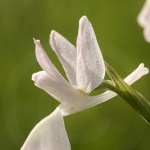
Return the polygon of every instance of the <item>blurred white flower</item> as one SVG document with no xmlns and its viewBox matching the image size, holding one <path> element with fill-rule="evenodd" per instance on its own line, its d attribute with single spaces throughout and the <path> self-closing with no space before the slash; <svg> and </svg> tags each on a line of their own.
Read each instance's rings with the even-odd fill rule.
<svg viewBox="0 0 150 150">
<path fill-rule="evenodd" d="M 147 42 L 150 42 L 150 0 L 146 0 L 146 1 L 140 13 L 141 14 L 139 14 L 137 19 L 140 26 L 143 27 L 144 32 L 143 30 L 144 37 Z"/>
<path fill-rule="evenodd" d="M 77 40 L 77 46 L 75 47 L 61 35 L 55 31 L 52 31 L 50 35 L 50 44 L 52 48 L 58 57 L 66 73 L 69 82 L 64 79 L 64 78 L 55 67 L 48 57 L 41 45 L 39 40 L 34 40 L 36 47 L 36 57 L 43 71 L 38 72 L 33 74 L 32 79 L 37 87 L 41 88 L 53 97 L 60 102 L 60 105 L 48 116 L 38 123 L 30 133 L 21 150 L 70 150 L 71 148 L 67 134 L 64 125 L 63 116 L 69 115 L 86 109 L 101 103 L 117 95 L 115 92 L 108 91 L 96 96 L 89 96 L 90 92 L 101 84 L 104 78 L 105 74 L 105 68 L 103 58 L 99 47 L 96 38 L 94 31 L 91 24 L 85 15 L 79 20 L 79 28 Z M 129 85 L 133 83 L 147 73 L 147 68 L 144 68 L 144 66 L 142 63 L 132 74 L 128 76 L 125 80 Z"/>
</svg>

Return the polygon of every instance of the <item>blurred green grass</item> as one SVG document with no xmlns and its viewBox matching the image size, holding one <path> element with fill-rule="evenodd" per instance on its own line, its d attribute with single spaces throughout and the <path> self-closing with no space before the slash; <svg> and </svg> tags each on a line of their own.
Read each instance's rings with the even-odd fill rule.
<svg viewBox="0 0 150 150">
<path fill-rule="evenodd" d="M 143 36 L 143 30 L 139 26 L 136 19 L 138 14 L 144 3 L 144 0 L 140 1 L 133 0 L 119 1 L 108 0 L 104 1 L 100 0 L 71 1 L 67 0 L 13 0 L 0 0 L 0 49 L 1 53 L 0 58 L 1 71 L 0 90 L 0 149 L 7 150 L 13 150 L 20 149 L 27 136 L 34 126 L 43 118 L 52 112 L 59 103 L 43 91 L 35 87 L 31 79 L 32 73 L 41 70 L 35 58 L 34 50 L 33 37 L 41 40 L 43 46 L 58 69 L 65 75 L 59 62 L 48 43 L 50 31 L 54 29 L 63 35 L 75 45 L 78 28 L 78 21 L 81 16 L 87 15 L 92 24 L 94 29 L 105 60 L 114 67 L 123 78 L 129 74 L 142 62 L 150 69 L 150 44 L 145 42 Z M 118 96 L 109 101 L 88 110 L 66 117 L 65 118 L 65 124 L 72 146 L 72 150 L 90 150 L 92 149 L 97 150 L 101 149 L 105 150 L 150 150 L 150 145 L 149 141 L 150 137 L 150 128 L 144 121 L 123 99 Z M 148 75 L 136 82 L 133 86 L 136 90 L 142 93 L 146 98 L 150 100 L 149 88 L 150 86 L 150 76 Z"/>
</svg>

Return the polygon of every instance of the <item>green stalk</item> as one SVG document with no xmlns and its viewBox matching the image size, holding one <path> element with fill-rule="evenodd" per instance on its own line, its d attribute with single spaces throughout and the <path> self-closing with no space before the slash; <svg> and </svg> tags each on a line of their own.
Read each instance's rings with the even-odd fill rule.
<svg viewBox="0 0 150 150">
<path fill-rule="evenodd" d="M 100 87 L 97 88 L 107 88 L 107 89 L 115 92 L 119 95 L 129 104 L 130 104 L 133 109 L 140 114 L 145 121 L 149 124 L 150 124 L 150 102 L 142 95 L 136 91 L 130 86 L 126 83 L 124 81 L 111 66 L 106 63 L 105 62 L 106 71 L 108 75 L 109 75 L 112 80 L 113 81 L 104 81 Z"/>
</svg>

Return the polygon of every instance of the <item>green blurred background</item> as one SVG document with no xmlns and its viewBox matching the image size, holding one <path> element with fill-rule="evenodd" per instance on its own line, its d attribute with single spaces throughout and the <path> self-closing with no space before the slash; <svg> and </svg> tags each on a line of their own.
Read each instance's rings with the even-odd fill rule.
<svg viewBox="0 0 150 150">
<path fill-rule="evenodd" d="M 51 49 L 48 43 L 50 31 L 54 29 L 63 35 L 75 45 L 78 28 L 78 22 L 81 16 L 86 15 L 92 23 L 94 29 L 105 60 L 111 64 L 123 78 L 129 74 L 142 62 L 150 69 L 150 43 L 145 42 L 143 35 L 143 31 L 137 23 L 137 16 L 144 3 L 144 0 L 127 0 L 123 1 L 119 0 L 78 0 L 74 1 L 64 0 L 0 0 L 0 62 L 1 68 L 0 93 L 0 150 L 16 150 L 20 148 L 31 130 L 40 120 L 52 112 L 59 103 L 45 92 L 37 88 L 31 80 L 31 74 L 41 69 L 36 61 L 34 50 L 33 37 L 41 40 L 43 46 L 51 59 L 63 75 L 64 72 L 57 58 Z M 65 118 L 65 123 L 69 138 L 72 146 L 72 150 L 150 150 L 150 127 L 124 100 L 118 96 L 102 104 L 82 112 L 66 117 Z M 146 97 L 150 101 L 150 75 L 147 75 L 132 86 Z"/>
</svg>

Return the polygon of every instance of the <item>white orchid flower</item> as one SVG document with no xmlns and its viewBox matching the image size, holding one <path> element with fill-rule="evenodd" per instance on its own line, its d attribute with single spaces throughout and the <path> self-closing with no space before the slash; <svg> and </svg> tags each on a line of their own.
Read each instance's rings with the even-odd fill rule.
<svg viewBox="0 0 150 150">
<path fill-rule="evenodd" d="M 140 13 L 141 14 L 139 14 L 137 19 L 140 26 L 143 27 L 144 31 L 143 34 L 144 32 L 144 37 L 147 42 L 150 42 L 150 0 L 146 0 L 146 1 Z"/>
<path fill-rule="evenodd" d="M 99 47 L 96 38 L 94 31 L 91 24 L 85 15 L 80 19 L 79 26 L 79 30 L 77 40 L 77 46 L 75 47 L 56 31 L 52 31 L 50 35 L 50 45 L 57 55 L 66 73 L 69 82 L 64 79 L 64 78 L 55 67 L 48 57 L 41 45 L 39 40 L 34 40 L 36 47 L 36 57 L 43 71 L 38 72 L 33 74 L 32 79 L 37 87 L 41 88 L 53 97 L 60 102 L 60 105 L 48 116 L 38 123 L 30 133 L 21 150 L 71 150 L 71 148 L 64 124 L 63 116 L 69 115 L 89 108 L 105 101 L 112 98 L 118 94 L 110 91 L 107 91 L 99 95 L 93 96 L 89 96 L 90 92 L 100 85 L 104 79 L 105 73 L 105 68 L 103 58 Z M 144 75 L 148 73 L 148 68 L 147 70 L 142 63 L 134 72 L 125 79 L 125 82 L 129 84 L 129 85 L 133 83 Z"/>
</svg>

